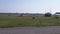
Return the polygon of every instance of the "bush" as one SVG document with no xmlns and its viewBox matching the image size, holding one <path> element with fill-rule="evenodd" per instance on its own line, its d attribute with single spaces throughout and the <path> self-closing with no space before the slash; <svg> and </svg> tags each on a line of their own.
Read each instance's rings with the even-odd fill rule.
<svg viewBox="0 0 60 34">
<path fill-rule="evenodd" d="M 32 17 L 32 19 L 35 19 L 35 17 Z"/>
<path fill-rule="evenodd" d="M 56 16 L 54 17 L 57 19 L 60 17 Z"/>
</svg>

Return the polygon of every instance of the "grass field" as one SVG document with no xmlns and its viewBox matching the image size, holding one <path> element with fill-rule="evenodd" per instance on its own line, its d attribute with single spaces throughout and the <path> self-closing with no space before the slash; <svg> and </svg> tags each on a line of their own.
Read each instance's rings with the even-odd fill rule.
<svg viewBox="0 0 60 34">
<path fill-rule="evenodd" d="M 55 17 L 46 17 L 40 16 L 36 16 L 35 19 L 32 19 L 32 16 L 27 16 L 21 17 L 15 16 L 11 16 L 5 15 L 7 16 L 3 15 L 0 15 L 0 26 L 1 28 L 8 27 L 20 27 L 24 26 L 22 27 L 29 26 L 60 26 L 60 18 L 58 19 L 53 18 Z"/>
</svg>

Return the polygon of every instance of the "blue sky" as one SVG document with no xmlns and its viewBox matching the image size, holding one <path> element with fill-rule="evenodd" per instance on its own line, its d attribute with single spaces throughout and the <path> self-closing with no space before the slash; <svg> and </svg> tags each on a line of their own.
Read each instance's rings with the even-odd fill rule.
<svg viewBox="0 0 60 34">
<path fill-rule="evenodd" d="M 60 11 L 60 0 L 0 0 L 0 13 L 42 13 L 49 12 L 53 13 L 58 12 Z M 50 10 L 51 10 L 51 11 L 50 12 Z"/>
</svg>

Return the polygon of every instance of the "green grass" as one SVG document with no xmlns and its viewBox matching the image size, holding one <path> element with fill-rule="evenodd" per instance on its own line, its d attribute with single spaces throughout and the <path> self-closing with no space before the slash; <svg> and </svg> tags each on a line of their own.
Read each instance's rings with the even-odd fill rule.
<svg viewBox="0 0 60 34">
<path fill-rule="evenodd" d="M 15 16 L 3 16 L 5 17 L 1 16 L 0 17 L 0 28 L 13 27 L 19 27 L 32 26 L 60 26 L 60 18 L 58 19 L 53 18 L 55 17 L 40 17 L 42 16 L 38 17 L 35 17 L 35 19 L 32 19 L 32 16 L 19 17 Z"/>
</svg>

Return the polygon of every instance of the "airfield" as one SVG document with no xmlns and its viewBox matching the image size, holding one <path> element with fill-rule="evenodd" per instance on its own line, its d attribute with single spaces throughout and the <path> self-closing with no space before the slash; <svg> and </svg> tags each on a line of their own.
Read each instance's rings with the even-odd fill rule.
<svg viewBox="0 0 60 34">
<path fill-rule="evenodd" d="M 7 13 L 9 14 L 0 14 L 0 26 L 1 28 L 10 27 L 21 27 L 30 26 L 34 27 L 35 25 L 35 27 L 46 26 L 60 26 L 60 18 L 56 19 L 55 16 L 48 17 L 40 16 L 16 16 L 19 14 L 11 14 Z M 34 17 L 35 17 L 35 19 L 31 18 Z"/>
<path fill-rule="evenodd" d="M 57 19 L 56 20 L 55 16 L 47 17 L 43 16 L 25 16 L 27 15 L 23 16 L 18 16 L 18 14 L 0 14 L 0 34 L 60 34 L 60 17 Z M 32 18 L 34 17 L 34 19 Z"/>
</svg>

